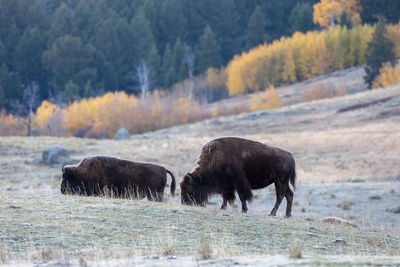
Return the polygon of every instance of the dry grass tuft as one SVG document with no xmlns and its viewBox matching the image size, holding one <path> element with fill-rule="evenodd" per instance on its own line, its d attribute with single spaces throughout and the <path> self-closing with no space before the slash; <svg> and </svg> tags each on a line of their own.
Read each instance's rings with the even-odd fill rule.
<svg viewBox="0 0 400 267">
<path fill-rule="evenodd" d="M 212 258 L 213 254 L 213 253 L 212 249 L 208 242 L 203 241 L 200 245 L 197 251 L 200 259 L 204 260 Z"/>
<path fill-rule="evenodd" d="M 171 243 L 168 243 L 165 247 L 163 251 L 162 250 L 162 255 L 165 256 L 174 255 L 176 254 L 176 250 L 175 246 Z"/>
<path fill-rule="evenodd" d="M 389 191 L 389 193 L 395 193 L 395 189 L 393 188 L 392 187 Z"/>
<path fill-rule="evenodd" d="M 289 248 L 289 254 L 290 258 L 295 258 L 299 259 L 302 258 L 302 248 L 299 244 L 293 243 L 292 243 Z"/>
<path fill-rule="evenodd" d="M 336 206 L 342 208 L 344 210 L 349 210 L 356 204 L 352 201 L 344 201 L 342 202 Z"/>
<path fill-rule="evenodd" d="M 6 247 L 2 247 L 0 250 L 0 259 L 3 264 L 7 263 L 9 256 L 8 248 L 5 246 Z"/>
</svg>

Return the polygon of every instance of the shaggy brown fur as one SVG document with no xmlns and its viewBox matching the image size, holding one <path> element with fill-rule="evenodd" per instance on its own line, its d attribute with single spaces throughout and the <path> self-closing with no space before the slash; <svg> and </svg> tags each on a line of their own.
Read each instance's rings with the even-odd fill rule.
<svg viewBox="0 0 400 267">
<path fill-rule="evenodd" d="M 61 193 L 65 194 L 94 195 L 101 195 L 105 194 L 117 197 L 130 197 L 141 198 L 146 197 L 150 200 L 155 199 L 158 201 L 163 201 L 163 194 L 167 179 L 167 172 L 171 175 L 172 180 L 171 187 L 171 193 L 174 197 L 175 189 L 175 179 L 172 173 L 161 166 L 150 164 L 138 163 L 106 156 L 96 156 L 83 159 L 78 165 L 69 165 L 62 168 L 63 178 L 61 185 Z"/>
<path fill-rule="evenodd" d="M 286 217 L 290 217 L 293 198 L 293 193 L 289 186 L 289 181 L 295 188 L 295 161 L 291 153 L 284 150 L 246 139 L 231 137 L 226 137 L 215 139 L 204 145 L 197 162 L 198 166 L 191 172 L 186 174 L 183 178 L 180 184 L 181 190 L 181 199 L 183 204 L 204 206 L 207 201 L 210 194 L 221 194 L 223 198 L 221 209 L 226 209 L 228 201 L 232 206 L 235 199 L 235 191 L 237 192 L 242 203 L 242 211 L 246 213 L 247 209 L 246 201 L 251 201 L 253 197 L 251 189 L 260 189 L 274 183 L 276 190 L 276 203 L 270 215 L 275 216 L 283 197 L 287 199 Z"/>
</svg>

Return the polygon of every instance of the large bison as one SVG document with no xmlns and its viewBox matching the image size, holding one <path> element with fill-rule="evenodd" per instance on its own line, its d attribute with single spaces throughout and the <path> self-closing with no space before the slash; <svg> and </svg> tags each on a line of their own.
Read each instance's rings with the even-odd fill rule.
<svg viewBox="0 0 400 267">
<path fill-rule="evenodd" d="M 107 195 L 124 198 L 132 197 L 137 198 L 142 198 L 146 197 L 151 200 L 163 201 L 163 194 L 167 179 L 167 172 L 171 175 L 172 180 L 171 185 L 171 193 L 174 197 L 175 189 L 175 179 L 172 173 L 164 167 L 152 164 L 138 163 L 107 156 L 95 156 L 83 159 L 78 165 L 67 165 L 62 168 L 63 176 L 62 174 L 61 193 L 65 194 L 92 195 Z"/>
<path fill-rule="evenodd" d="M 221 209 L 226 209 L 227 202 L 233 205 L 235 198 L 235 191 L 237 192 L 242 204 L 242 212 L 248 212 L 246 201 L 251 201 L 253 197 L 251 189 L 260 189 L 274 183 L 276 190 L 276 202 L 270 214 L 274 217 L 284 196 L 287 200 L 286 217 L 290 217 L 293 198 L 293 193 L 289 186 L 289 180 L 295 189 L 296 172 L 295 171 L 295 161 L 291 153 L 284 150 L 266 145 L 258 142 L 240 138 L 230 137 L 225 137 L 212 140 L 204 145 L 197 162 L 198 165 L 192 172 L 185 174 L 180 184 L 181 190 L 181 200 L 183 204 L 204 206 L 207 201 L 210 194 L 221 194 L 223 198 Z"/>
</svg>

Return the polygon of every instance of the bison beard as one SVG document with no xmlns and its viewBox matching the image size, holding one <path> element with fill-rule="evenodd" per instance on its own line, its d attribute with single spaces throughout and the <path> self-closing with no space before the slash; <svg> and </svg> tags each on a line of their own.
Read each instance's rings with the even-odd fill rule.
<svg viewBox="0 0 400 267">
<path fill-rule="evenodd" d="M 223 198 L 221 209 L 226 209 L 228 201 L 233 206 L 235 198 L 235 191 L 237 192 L 242 204 L 242 212 L 248 212 L 246 201 L 251 202 L 253 197 L 251 189 L 258 189 L 266 187 L 273 183 L 275 184 L 276 192 L 276 202 L 270 214 L 274 217 L 284 196 L 287 200 L 286 217 L 290 217 L 293 198 L 293 193 L 289 186 L 289 181 L 295 188 L 295 181 L 296 177 L 295 168 L 295 162 L 291 153 L 284 150 L 246 139 L 230 137 L 226 137 L 213 140 L 204 145 L 197 162 L 198 166 L 191 172 L 186 174 L 180 183 L 182 204 L 205 206 L 209 196 L 213 194 L 221 194 Z"/>
<path fill-rule="evenodd" d="M 106 156 L 96 156 L 83 159 L 78 165 L 70 165 L 63 167 L 63 177 L 60 190 L 62 194 L 93 195 L 107 195 L 115 197 L 130 198 L 128 197 L 141 198 L 146 197 L 151 200 L 163 201 L 163 194 L 167 179 L 167 172 L 171 175 L 172 180 L 171 187 L 171 195 L 174 196 L 175 188 L 175 179 L 172 173 L 161 166 L 152 164 L 138 163 Z"/>
</svg>

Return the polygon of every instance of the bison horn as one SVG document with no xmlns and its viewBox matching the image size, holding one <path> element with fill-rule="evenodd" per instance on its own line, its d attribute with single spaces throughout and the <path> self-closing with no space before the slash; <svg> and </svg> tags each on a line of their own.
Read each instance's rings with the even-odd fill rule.
<svg viewBox="0 0 400 267">
<path fill-rule="evenodd" d="M 193 180 L 192 176 L 188 173 L 186 173 L 185 176 L 186 177 L 190 180 Z"/>
</svg>

